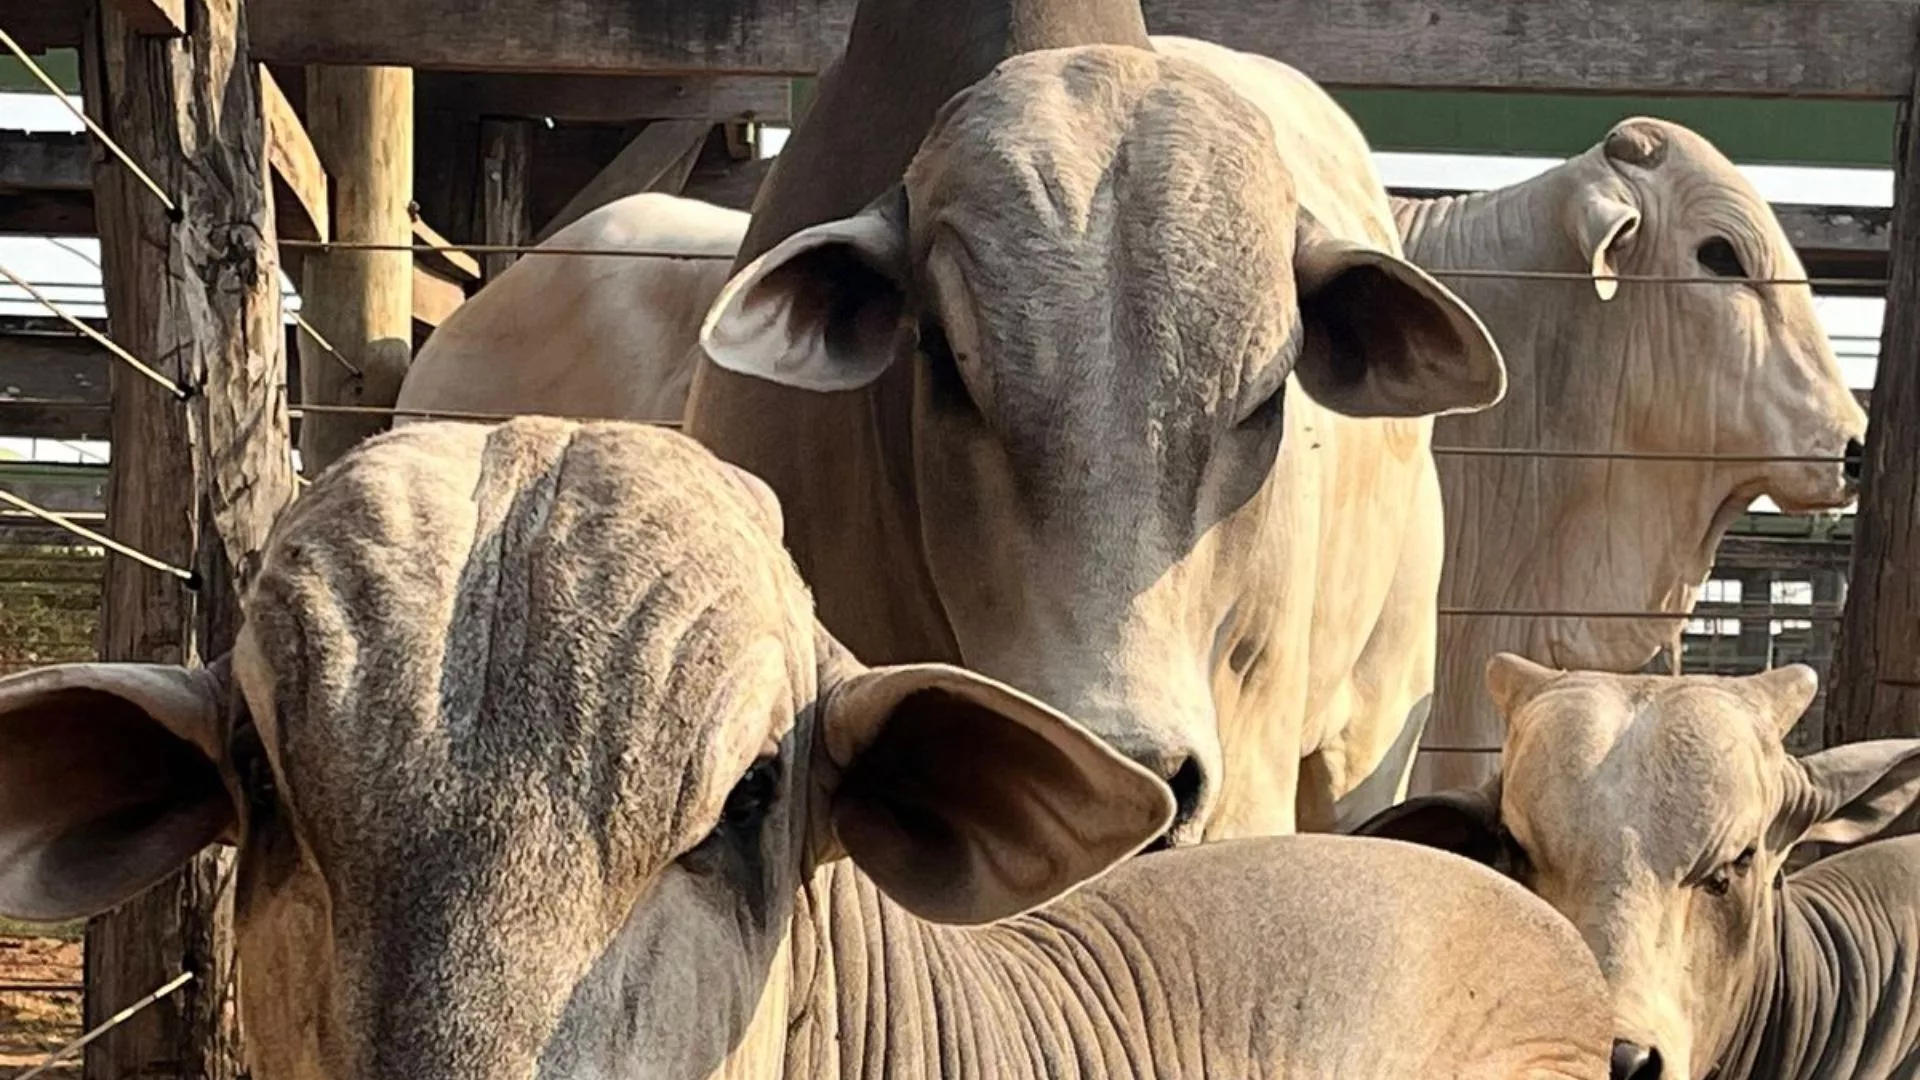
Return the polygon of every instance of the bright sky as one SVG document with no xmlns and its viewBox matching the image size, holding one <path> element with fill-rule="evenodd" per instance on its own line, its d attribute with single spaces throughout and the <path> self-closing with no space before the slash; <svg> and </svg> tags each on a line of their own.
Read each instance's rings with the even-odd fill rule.
<svg viewBox="0 0 1920 1080">
<path fill-rule="evenodd" d="M 101 316 L 97 241 L 91 238 L 57 239 L 0 236 L 0 264 L 36 283 L 49 297 L 79 315 Z M 1386 152 L 1374 155 L 1388 186 L 1482 189 L 1514 183 L 1552 167 L 1556 159 Z M 1741 166 L 1760 192 L 1770 201 L 1884 207 L 1892 204 L 1892 170 L 1764 166 Z M 1883 307 L 1880 299 L 1822 297 L 1815 301 L 1851 387 L 1871 387 Z M 82 126 L 59 102 L 46 95 L 0 93 L 0 129 L 78 131 Z M 49 441 L 0 438 L 0 448 L 41 460 L 103 460 L 105 444 L 66 444 Z M 44 309 L 9 283 L 0 285 L 0 315 L 45 314 Z M 763 137 L 763 153 L 777 153 L 787 134 L 784 129 L 769 129 Z M 1764 500 L 1756 508 L 1769 508 Z"/>
</svg>

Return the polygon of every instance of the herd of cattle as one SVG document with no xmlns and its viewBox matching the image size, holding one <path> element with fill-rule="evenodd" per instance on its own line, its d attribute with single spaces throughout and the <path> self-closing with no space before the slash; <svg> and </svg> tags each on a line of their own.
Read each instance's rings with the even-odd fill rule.
<svg viewBox="0 0 1920 1080">
<path fill-rule="evenodd" d="M 1614 275 L 1803 277 L 1768 205 L 1705 139 L 1651 118 L 1623 121 L 1591 151 L 1515 188 L 1452 200 L 1390 200 L 1355 124 L 1318 86 L 1282 63 L 1190 39 L 1147 36 L 1134 0 L 863 0 L 850 39 L 747 214 L 655 194 L 609 203 L 548 243 L 705 256 L 526 256 L 448 319 L 413 365 L 401 407 L 545 415 L 489 426 L 420 422 L 367 442 L 318 477 L 274 528 L 232 653 L 207 667 L 65 664 L 0 681 L 0 914 L 58 920 L 109 909 L 217 842 L 235 846 L 240 1007 L 253 1074 L 264 1080 L 572 1080 L 812 1077 L 1877 1078 L 1920 1074 L 1920 838 L 1869 842 L 1786 874 L 1794 846 L 1869 841 L 1920 798 L 1920 740 L 1869 741 L 1794 759 L 1782 743 L 1816 692 L 1804 666 L 1742 678 L 1640 676 L 1660 627 L 1484 617 L 1438 633 L 1437 606 L 1686 611 L 1729 522 L 1758 494 L 1800 512 L 1846 505 L 1864 425 L 1801 284 L 1618 284 Z M 1746 461 L 1434 461 L 1434 431 L 1454 444 L 1696 453 Z M 1498 758 L 1415 758 L 1424 733 L 1505 746 Z M 1458 268 L 1560 272 L 1532 277 L 1439 279 Z M 685 434 L 625 421 L 684 419 Z"/>
</svg>

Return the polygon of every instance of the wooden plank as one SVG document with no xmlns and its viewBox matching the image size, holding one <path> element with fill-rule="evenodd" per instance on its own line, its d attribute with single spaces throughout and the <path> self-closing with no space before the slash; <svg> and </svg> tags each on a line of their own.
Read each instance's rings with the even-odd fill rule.
<svg viewBox="0 0 1920 1080">
<path fill-rule="evenodd" d="M 239 624 L 237 595 L 246 587 L 272 521 L 293 495 L 281 370 L 283 331 L 263 120 L 240 0 L 197 0 L 189 37 L 162 45 L 135 33 L 113 4 L 99 5 L 90 20 L 83 57 L 86 105 L 179 204 L 179 222 L 119 164 L 101 157 L 94 179 L 106 293 L 116 340 L 196 392 L 187 402 L 122 366 L 113 368 L 112 442 L 139 452 L 116 455 L 109 484 L 108 517 L 116 539 L 196 574 L 196 587 L 120 557 L 106 562 L 101 652 L 107 659 L 181 663 L 211 660 L 230 650 Z M 229 852 L 216 848 L 195 856 L 181 872 L 89 923 L 86 944 L 86 1023 L 92 1027 L 186 969 L 196 980 L 86 1047 L 88 1080 L 145 1076 L 232 1080 L 242 1074 L 237 1024 L 228 994 L 234 976 Z"/>
<path fill-rule="evenodd" d="M 262 64 L 259 71 L 269 159 L 274 175 L 275 209 L 279 234 L 285 238 L 320 241 L 330 238 L 329 179 L 304 125 L 276 79 Z"/>
<path fill-rule="evenodd" d="M 110 361 L 105 351 L 88 339 L 73 333 L 21 331 L 0 332 L 0 401 L 43 403 L 85 403 L 104 406 L 108 401 Z"/>
<path fill-rule="evenodd" d="M 1904 98 L 1916 69 L 1907 48 L 1920 24 L 1920 8 L 1905 0 L 1557 0 L 1516 6 L 1511 0 L 1144 0 L 1150 30 L 1218 41 L 1294 63 L 1325 85 L 1622 94 L 1887 99 Z M 337 0 L 257 0 L 253 43 L 262 57 L 307 63 L 376 63 L 458 70 L 633 74 L 813 74 L 823 67 L 843 45 L 856 0 L 633 0 L 613 5 L 590 0 Z"/>
<path fill-rule="evenodd" d="M 536 239 L 542 243 L 560 229 L 597 208 L 622 197 L 648 191 L 678 193 L 713 125 L 707 121 L 681 120 L 651 122 L 540 229 Z"/>
<path fill-rule="evenodd" d="M 140 34 L 165 37 L 180 37 L 186 34 L 185 0 L 111 0 L 124 18 L 127 25 Z"/>
<path fill-rule="evenodd" d="M 530 162 L 535 121 L 523 119 L 489 118 L 480 121 L 480 174 L 475 183 L 479 198 L 479 242 L 491 245 L 520 245 L 532 242 L 532 224 L 528 202 L 530 191 Z M 514 252 L 492 252 L 479 256 L 483 280 L 491 282 L 519 259 Z"/>
<path fill-rule="evenodd" d="M 4 16 L 4 28 L 31 54 L 57 48 L 70 48 L 80 45 L 89 0 L 26 0 L 8 4 Z"/>
<path fill-rule="evenodd" d="M 0 193 L 0 235 L 55 236 L 91 236 L 95 233 L 93 200 L 90 192 Z"/>
<path fill-rule="evenodd" d="M 472 254 L 457 250 L 447 250 L 442 252 L 416 253 L 416 264 L 424 263 L 435 273 L 447 279 L 465 284 L 480 282 L 482 274 L 479 262 Z M 416 243 L 444 246 L 452 242 L 432 228 L 421 217 L 415 216 L 412 221 L 411 230 Z"/>
<path fill-rule="evenodd" d="M 109 436 L 108 424 L 109 408 L 105 403 L 64 403 L 8 400 L 0 399 L 0 437 L 64 440 L 106 440 Z"/>
<path fill-rule="evenodd" d="M 766 76 L 709 76 L 686 78 L 630 76 L 444 72 L 428 72 L 419 74 L 417 89 L 423 108 L 469 110 L 482 115 L 555 120 L 565 122 L 617 123 L 662 119 L 751 120 L 782 125 L 789 119 L 787 80 Z"/>
<path fill-rule="evenodd" d="M 423 266 L 416 264 L 412 274 L 411 306 L 416 340 L 422 340 L 425 333 L 438 326 L 466 300 L 466 293 L 458 283 L 447 280 L 433 273 Z"/>
<path fill-rule="evenodd" d="M 1903 107 L 1897 144 L 1889 280 L 1862 476 L 1862 496 L 1855 516 L 1849 594 L 1838 636 L 1825 724 L 1827 744 L 1920 734 L 1920 129 L 1920 85 Z"/>
<path fill-rule="evenodd" d="M 318 67 L 307 70 L 307 129 L 332 180 L 335 195 L 333 230 L 340 241 L 409 245 L 412 236 L 413 118 L 412 73 L 404 68 Z M 409 251 L 335 251 L 308 256 L 303 267 L 303 315 L 359 372 L 348 371 L 308 334 L 300 337 L 304 401 L 326 404 L 392 406 L 412 355 L 413 259 Z M 334 414 L 303 424 L 300 448 L 304 470 L 316 475 L 361 439 L 387 428 L 383 417 Z"/>
</svg>

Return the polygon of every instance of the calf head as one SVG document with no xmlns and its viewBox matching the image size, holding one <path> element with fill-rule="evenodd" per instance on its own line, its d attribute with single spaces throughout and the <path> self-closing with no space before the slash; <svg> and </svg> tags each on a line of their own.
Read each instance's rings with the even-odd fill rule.
<svg viewBox="0 0 1920 1080">
<path fill-rule="evenodd" d="M 1350 415 L 1402 417 L 1484 407 L 1504 392 L 1504 368 L 1483 326 L 1453 295 L 1395 254 L 1334 239 L 1298 206 L 1265 116 L 1213 74 L 1186 62 L 1120 47 L 1032 52 L 1009 60 L 944 106 L 901 186 L 855 217 L 801 231 L 736 274 L 709 313 L 702 345 L 718 366 L 813 392 L 836 393 L 883 385 L 890 400 L 911 401 L 912 484 L 922 521 L 918 541 L 965 662 L 1064 708 L 1127 754 L 1173 780 L 1183 802 L 1174 840 L 1198 839 L 1220 766 L 1219 715 L 1235 702 L 1277 692 L 1263 637 L 1285 587 L 1265 558 L 1286 519 L 1269 497 L 1290 375 L 1321 403 Z"/>
<path fill-rule="evenodd" d="M 1804 279 L 1806 270 L 1769 205 L 1718 148 L 1685 126 L 1639 117 L 1616 125 L 1603 142 L 1561 168 L 1562 223 L 1582 265 L 1595 275 L 1595 295 L 1556 325 L 1586 362 L 1564 375 L 1592 388 L 1591 394 L 1557 387 L 1567 400 L 1603 401 L 1614 392 L 1625 394 L 1624 409 L 1607 418 L 1615 441 L 1627 449 L 1760 456 L 1827 456 L 1832 462 L 1740 462 L 1709 469 L 1711 496 L 1735 515 L 1757 495 L 1768 495 L 1790 513 L 1842 507 L 1854 499 L 1866 416 L 1850 392 L 1815 312 L 1812 289 L 1807 284 L 1618 283 L 1607 275 Z"/>
<path fill-rule="evenodd" d="M 1874 836 L 1920 796 L 1920 739 L 1849 744 L 1799 759 L 1787 754 L 1781 741 L 1816 695 L 1816 675 L 1802 664 L 1744 677 L 1662 677 L 1555 671 L 1507 653 L 1489 662 L 1488 685 L 1508 724 L 1500 773 L 1484 788 L 1417 797 L 1375 817 L 1355 831 L 1442 847 L 1494 866 L 1528 886 L 1573 922 L 1593 950 L 1614 994 L 1617 1028 L 1615 1080 L 1679 1080 L 1707 1074 L 1726 1048 L 1752 996 L 1763 950 L 1771 950 L 1786 857 L 1799 842 L 1850 844 Z"/>
<path fill-rule="evenodd" d="M 1046 706 L 997 683 L 948 666 L 865 669 L 814 626 L 807 595 L 780 544 L 779 511 L 763 485 L 676 435 L 636 427 L 523 420 L 493 430 L 422 424 L 368 443 L 324 475 L 275 529 L 232 662 L 204 671 L 126 664 L 65 665 L 0 681 L 0 913 L 42 920 L 95 914 L 160 879 L 210 843 L 235 843 L 241 1012 L 253 1074 L 262 1080 L 778 1076 L 789 1017 L 788 969 L 779 961 L 796 895 L 818 865 L 848 855 L 912 912 L 953 924 L 987 921 L 1047 901 L 1130 855 L 1165 828 L 1174 807 L 1164 785 Z"/>
</svg>

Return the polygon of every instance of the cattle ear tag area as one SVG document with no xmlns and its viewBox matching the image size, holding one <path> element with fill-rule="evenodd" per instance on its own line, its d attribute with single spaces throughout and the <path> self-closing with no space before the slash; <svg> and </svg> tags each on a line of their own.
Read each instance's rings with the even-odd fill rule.
<svg viewBox="0 0 1920 1080">
<path fill-rule="evenodd" d="M 1601 301 L 1610 301 L 1618 292 L 1616 249 L 1634 235 L 1641 221 L 1641 214 L 1632 205 L 1597 187 L 1584 187 L 1571 209 L 1570 231 L 1575 242 L 1586 255 L 1596 294 Z"/>
</svg>

